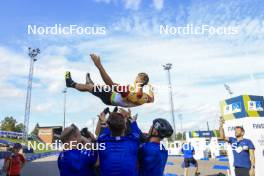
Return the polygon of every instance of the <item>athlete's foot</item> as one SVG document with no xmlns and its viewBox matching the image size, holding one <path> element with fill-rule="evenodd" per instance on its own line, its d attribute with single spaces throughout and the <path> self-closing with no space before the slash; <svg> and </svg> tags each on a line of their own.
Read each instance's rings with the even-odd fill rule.
<svg viewBox="0 0 264 176">
<path fill-rule="evenodd" d="M 65 75 L 66 87 L 73 87 L 74 88 L 76 84 L 72 79 L 71 77 L 71 73 L 68 71 L 66 71 Z"/>
<path fill-rule="evenodd" d="M 91 80 L 90 75 L 88 72 L 86 75 L 86 84 L 93 84 L 94 86 L 94 82 Z"/>
</svg>

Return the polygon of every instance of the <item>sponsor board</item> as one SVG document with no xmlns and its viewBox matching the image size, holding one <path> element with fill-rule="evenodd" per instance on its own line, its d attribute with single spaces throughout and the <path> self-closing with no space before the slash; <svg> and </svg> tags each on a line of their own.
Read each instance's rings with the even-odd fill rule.
<svg viewBox="0 0 264 176">
<path fill-rule="evenodd" d="M 238 126 L 242 126 L 245 130 L 245 134 L 244 138 L 250 139 L 253 143 L 255 147 L 255 152 L 256 166 L 255 173 L 256 171 L 256 176 L 261 176 L 264 172 L 264 167 L 262 167 L 262 166 L 264 162 L 264 118 L 260 118 L 244 117 L 246 118 L 235 119 L 226 121 L 224 125 L 224 129 L 226 137 L 235 137 L 235 127 Z M 231 147 L 228 147 L 228 153 L 231 169 L 232 176 L 236 176 L 234 175 L 233 160 L 233 155 Z"/>
</svg>

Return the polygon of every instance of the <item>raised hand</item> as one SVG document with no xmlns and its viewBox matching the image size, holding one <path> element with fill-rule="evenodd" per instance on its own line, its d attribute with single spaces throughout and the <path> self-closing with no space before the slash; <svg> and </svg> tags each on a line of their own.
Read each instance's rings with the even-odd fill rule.
<svg viewBox="0 0 264 176">
<path fill-rule="evenodd" d="M 124 117 L 128 119 L 131 117 L 131 111 L 129 108 L 127 112 L 125 109 L 121 108 L 119 108 L 119 114 L 120 112 L 123 116 Z"/>
<path fill-rule="evenodd" d="M 101 61 L 100 56 L 99 56 L 95 54 L 90 54 L 90 56 L 96 67 L 100 67 L 101 65 Z"/>
<path fill-rule="evenodd" d="M 103 112 L 101 112 L 99 116 L 98 114 L 99 120 L 101 123 L 105 123 L 106 121 L 106 114 Z"/>
<path fill-rule="evenodd" d="M 220 117 L 219 123 L 220 121 L 220 127 L 223 127 L 224 122 L 224 118 L 221 116 Z"/>
</svg>

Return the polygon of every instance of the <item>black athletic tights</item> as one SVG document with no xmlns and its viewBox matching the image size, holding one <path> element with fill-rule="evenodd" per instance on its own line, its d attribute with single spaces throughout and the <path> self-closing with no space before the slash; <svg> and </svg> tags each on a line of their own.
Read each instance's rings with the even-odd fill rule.
<svg viewBox="0 0 264 176">
<path fill-rule="evenodd" d="M 236 166 L 235 171 L 236 176 L 249 176 L 249 173 L 250 169 L 246 168 L 237 168 Z"/>
</svg>

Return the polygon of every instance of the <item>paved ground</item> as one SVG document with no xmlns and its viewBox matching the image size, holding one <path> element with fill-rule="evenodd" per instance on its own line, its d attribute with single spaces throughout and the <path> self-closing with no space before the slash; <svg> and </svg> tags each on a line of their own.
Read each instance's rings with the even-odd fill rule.
<svg viewBox="0 0 264 176">
<path fill-rule="evenodd" d="M 216 170 L 212 168 L 215 166 L 228 166 L 228 162 L 221 162 L 217 160 L 212 160 L 212 159 L 208 161 L 203 160 L 199 160 L 198 162 L 199 166 L 199 170 L 201 174 L 201 176 L 217 176 L 220 172 L 224 174 L 227 174 L 226 170 Z M 165 176 L 166 174 L 169 176 L 175 176 L 174 174 L 178 175 L 176 176 L 181 176 L 184 174 L 184 170 L 182 167 L 183 158 L 179 157 L 169 157 L 166 168 L 165 172 Z M 194 168 L 192 168 L 190 174 L 191 172 L 190 176 L 194 176 Z"/>
<path fill-rule="evenodd" d="M 48 157 L 36 160 L 32 162 L 27 163 L 25 167 L 23 169 L 22 176 L 59 176 L 59 173 L 57 167 L 57 156 L 52 156 Z"/>
<path fill-rule="evenodd" d="M 27 163 L 27 164 L 23 170 L 22 175 L 23 176 L 58 176 L 59 174 L 57 167 L 57 156 L 50 156 L 52 157 L 47 157 L 42 159 L 36 160 L 32 162 Z M 220 162 L 216 160 L 211 160 L 209 161 L 198 161 L 199 163 L 200 168 L 201 176 L 215 176 L 220 172 L 226 174 L 226 170 L 215 170 L 212 168 L 216 165 L 224 166 L 228 166 L 228 162 Z M 183 175 L 183 169 L 181 166 L 183 159 L 184 158 L 174 157 L 169 157 L 168 163 L 166 167 L 165 174 L 165 175 L 170 176 L 179 176 Z M 193 176 L 193 168 L 190 176 Z"/>
</svg>

